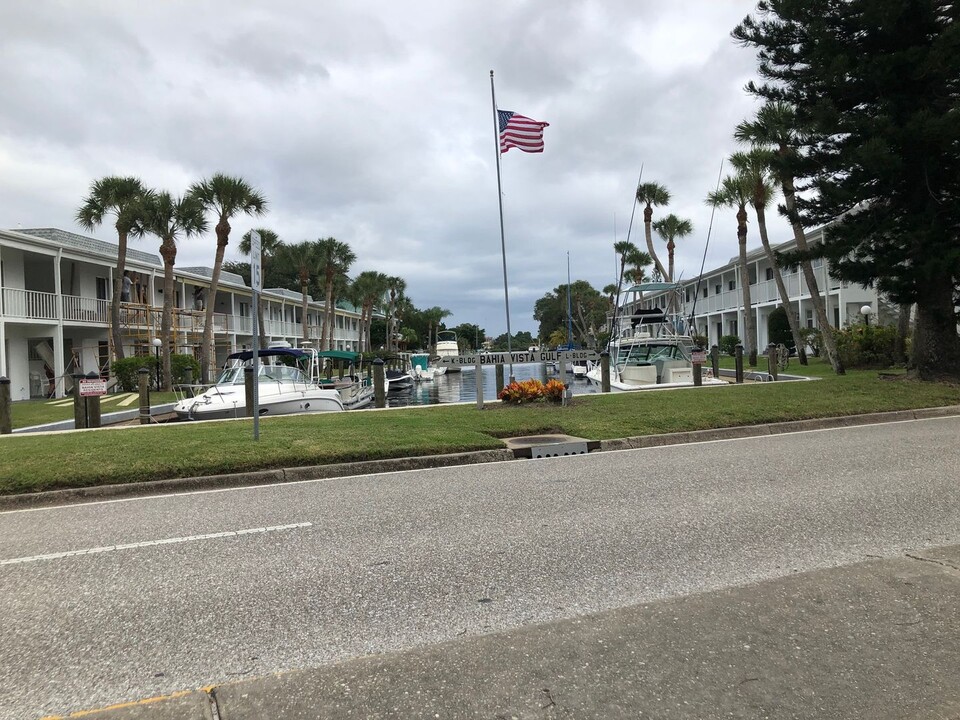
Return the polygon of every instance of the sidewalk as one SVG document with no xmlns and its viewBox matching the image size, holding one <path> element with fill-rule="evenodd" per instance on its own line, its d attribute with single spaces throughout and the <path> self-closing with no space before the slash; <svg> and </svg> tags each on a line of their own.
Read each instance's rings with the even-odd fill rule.
<svg viewBox="0 0 960 720">
<path fill-rule="evenodd" d="M 827 719 L 960 718 L 960 545 L 803 574 L 485 636 L 472 637 L 396 654 L 364 657 L 334 665 L 234 683 L 82 715 L 97 720 L 260 720 L 336 718 L 625 718 L 808 718 Z"/>
</svg>

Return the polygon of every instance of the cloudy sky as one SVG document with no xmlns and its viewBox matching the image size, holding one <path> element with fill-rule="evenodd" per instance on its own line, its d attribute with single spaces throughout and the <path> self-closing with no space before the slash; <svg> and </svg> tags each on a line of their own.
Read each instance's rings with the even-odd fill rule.
<svg viewBox="0 0 960 720">
<path fill-rule="evenodd" d="M 34 0 L 0 5 L 0 88 L 0 228 L 55 227 L 82 233 L 73 218 L 93 179 L 108 175 L 136 175 L 150 186 L 180 194 L 192 183 L 219 171 L 243 177 L 267 196 L 270 213 L 261 220 L 236 219 L 228 259 L 240 259 L 235 242 L 254 224 L 273 228 L 287 243 L 330 236 L 349 243 L 359 258 L 351 273 L 372 269 L 403 277 L 416 307 L 442 306 L 454 312 L 448 323 L 475 322 L 494 336 L 506 330 L 497 194 L 496 157 L 489 71 L 495 70 L 497 105 L 548 123 L 543 155 L 511 150 L 502 157 L 503 199 L 512 329 L 536 331 L 534 301 L 566 280 L 568 251 L 573 276 L 600 288 L 616 280 L 613 243 L 626 237 L 637 178 L 663 183 L 674 196 L 667 210 L 693 222 L 694 234 L 679 246 L 676 265 L 684 278 L 698 274 L 711 217 L 703 199 L 716 183 L 721 160 L 733 152 L 732 129 L 757 108 L 742 88 L 755 72 L 754 54 L 733 44 L 728 33 L 755 6 L 750 0 L 520 0 L 259 2 L 232 0 L 166 0 L 150 3 L 115 0 Z M 726 209 L 716 213 L 706 267 L 724 263 L 736 253 L 735 214 Z M 181 244 L 180 265 L 213 265 L 213 234 Z M 786 224 L 776 220 L 770 239 L 787 240 Z M 644 246 L 640 210 L 630 239 Z M 155 251 L 159 241 L 148 236 L 136 246 Z M 104 240 L 116 239 L 109 225 L 93 234 Z M 750 247 L 760 243 L 751 229 Z"/>
</svg>

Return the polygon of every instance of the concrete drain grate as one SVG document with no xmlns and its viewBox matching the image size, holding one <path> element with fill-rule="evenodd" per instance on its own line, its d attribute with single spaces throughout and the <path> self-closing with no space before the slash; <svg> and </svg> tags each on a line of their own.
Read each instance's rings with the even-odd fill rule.
<svg viewBox="0 0 960 720">
<path fill-rule="evenodd" d="M 508 449 L 512 450 L 515 458 L 546 458 L 585 454 L 600 447 L 600 442 L 564 435 L 541 435 L 505 439 L 504 441 Z"/>
</svg>

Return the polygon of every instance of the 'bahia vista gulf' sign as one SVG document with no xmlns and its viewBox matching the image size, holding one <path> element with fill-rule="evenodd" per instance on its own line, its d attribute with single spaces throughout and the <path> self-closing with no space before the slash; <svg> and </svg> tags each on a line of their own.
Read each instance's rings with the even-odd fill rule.
<svg viewBox="0 0 960 720">
<path fill-rule="evenodd" d="M 599 353 L 589 350 L 572 350 L 570 351 L 531 351 L 507 353 L 503 352 L 498 352 L 446 357 L 441 359 L 442 363 L 449 365 L 475 366 L 479 360 L 480 365 L 491 365 L 557 362 L 561 360 L 568 363 L 595 361 L 599 359 Z"/>
</svg>

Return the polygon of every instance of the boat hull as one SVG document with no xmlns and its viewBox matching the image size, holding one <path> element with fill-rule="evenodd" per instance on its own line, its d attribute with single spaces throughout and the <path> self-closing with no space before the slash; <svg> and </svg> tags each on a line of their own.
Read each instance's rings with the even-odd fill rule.
<svg viewBox="0 0 960 720">
<path fill-rule="evenodd" d="M 303 390 L 260 399 L 258 403 L 260 416 L 269 416 L 306 413 L 339 412 L 345 409 L 339 392 L 335 390 Z M 247 416 L 245 394 L 241 393 L 218 393 L 208 391 L 199 397 L 181 401 L 174 409 L 180 420 L 202 420 L 242 418 Z"/>
</svg>

